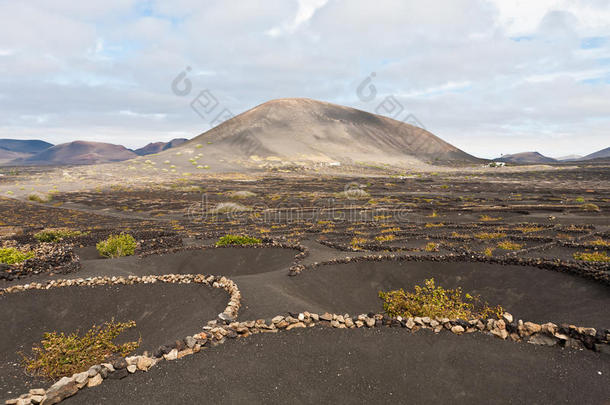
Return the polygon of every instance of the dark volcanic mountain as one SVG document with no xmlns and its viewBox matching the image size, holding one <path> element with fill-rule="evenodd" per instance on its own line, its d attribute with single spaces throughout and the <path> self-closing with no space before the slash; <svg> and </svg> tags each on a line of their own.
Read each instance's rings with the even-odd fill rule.
<svg viewBox="0 0 610 405">
<path fill-rule="evenodd" d="M 587 160 L 605 158 L 610 158 L 610 147 L 598 151 L 590 154 L 578 160 Z"/>
<path fill-rule="evenodd" d="M 54 146 L 27 158 L 18 159 L 10 163 L 25 165 L 75 165 L 103 163 L 122 161 L 138 156 L 133 152 L 120 145 L 104 143 L 81 141 L 75 141 Z"/>
<path fill-rule="evenodd" d="M 477 162 L 483 161 L 449 144 L 424 129 L 382 116 L 343 106 L 307 99 L 279 99 L 262 104 L 233 118 L 202 134 L 172 151 L 160 153 L 174 164 L 183 163 L 174 157 L 177 151 L 186 151 L 185 156 L 199 151 L 204 156 L 198 161 L 214 169 L 227 170 L 240 166 L 259 166 L 268 162 L 303 162 L 316 163 L 343 162 L 347 163 L 370 162 L 383 164 L 408 165 L 426 162 L 432 163 Z"/>
<path fill-rule="evenodd" d="M 496 161 L 508 163 L 526 164 L 555 163 L 557 162 L 557 160 L 543 155 L 538 152 L 523 152 L 521 153 L 505 155 L 500 158 L 494 159 Z"/>
<path fill-rule="evenodd" d="M 27 153 L 32 154 L 40 152 L 53 146 L 53 144 L 40 140 L 28 140 L 6 139 L 0 139 L 0 149 L 21 153 Z"/>
<path fill-rule="evenodd" d="M 185 138 L 175 138 L 168 142 L 158 142 L 150 143 L 143 147 L 134 150 L 135 153 L 141 156 L 146 155 L 157 153 L 180 145 L 189 140 Z"/>
</svg>

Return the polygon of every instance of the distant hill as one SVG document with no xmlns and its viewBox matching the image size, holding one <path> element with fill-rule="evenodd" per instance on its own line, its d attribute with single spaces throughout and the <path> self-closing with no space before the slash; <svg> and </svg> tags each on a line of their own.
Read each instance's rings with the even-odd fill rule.
<svg viewBox="0 0 610 405">
<path fill-rule="evenodd" d="M 587 160 L 605 158 L 610 158 L 610 147 L 598 151 L 590 154 L 580 159 L 581 160 Z"/>
<path fill-rule="evenodd" d="M 523 152 L 514 154 L 504 155 L 500 158 L 494 159 L 496 161 L 508 163 L 525 164 L 555 163 L 557 162 L 557 160 L 543 155 L 538 152 Z"/>
<path fill-rule="evenodd" d="M 583 156 L 574 154 L 569 155 L 563 156 L 556 158 L 556 160 L 561 161 L 573 161 L 578 160 L 583 158 Z"/>
<path fill-rule="evenodd" d="M 34 155 L 24 158 L 17 159 L 11 163 L 23 165 L 77 165 L 103 163 L 122 161 L 136 157 L 135 153 L 120 145 L 105 143 L 81 141 L 75 141 L 67 143 L 56 145 Z"/>
<path fill-rule="evenodd" d="M 0 139 L 0 148 L 6 150 L 14 152 L 23 153 L 27 153 L 32 154 L 40 152 L 53 146 L 53 144 L 40 140 L 28 140 L 6 139 Z"/>
<path fill-rule="evenodd" d="M 143 147 L 134 150 L 135 153 L 141 156 L 146 155 L 157 153 L 180 145 L 189 140 L 185 138 L 175 138 L 168 142 L 158 142 L 150 143 Z"/>
</svg>

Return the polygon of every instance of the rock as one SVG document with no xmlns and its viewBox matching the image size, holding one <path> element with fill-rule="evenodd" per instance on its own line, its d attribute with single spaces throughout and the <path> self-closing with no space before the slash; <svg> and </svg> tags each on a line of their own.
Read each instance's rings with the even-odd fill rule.
<svg viewBox="0 0 610 405">
<path fill-rule="evenodd" d="M 103 367 L 99 365 L 95 365 L 91 367 L 90 367 L 88 371 L 88 377 L 93 377 L 97 374 L 99 373 L 102 368 Z"/>
<path fill-rule="evenodd" d="M 494 335 L 502 339 L 506 339 L 509 335 L 508 331 L 505 329 L 495 328 L 490 332 Z"/>
<path fill-rule="evenodd" d="M 340 324 L 337 320 L 333 320 L 330 322 L 330 326 L 334 328 L 339 328 Z"/>
<path fill-rule="evenodd" d="M 273 324 L 276 324 L 282 321 L 284 318 L 283 316 L 279 316 L 279 315 L 275 317 L 271 320 Z"/>
<path fill-rule="evenodd" d="M 109 371 L 106 367 L 102 367 L 100 370 L 100 372 L 98 374 L 104 379 L 106 379 L 108 377 Z"/>
<path fill-rule="evenodd" d="M 512 323 L 514 319 L 511 313 L 505 312 L 502 316 L 502 317 L 506 323 L 506 324 L 510 324 Z"/>
<path fill-rule="evenodd" d="M 93 387 L 101 384 L 103 380 L 102 376 L 100 374 L 96 374 L 96 375 L 88 380 L 87 387 Z"/>
<path fill-rule="evenodd" d="M 124 369 L 117 370 L 109 374 L 108 377 L 110 379 L 120 379 L 124 378 L 129 374 L 126 368 L 122 368 Z"/>
<path fill-rule="evenodd" d="M 173 349 L 168 353 L 163 355 L 164 359 L 170 361 L 168 360 L 173 360 L 177 359 L 178 350 L 177 349 Z"/>
<path fill-rule="evenodd" d="M 541 325 L 535 323 L 529 322 L 525 322 L 523 325 L 524 330 L 525 334 L 523 335 L 528 336 L 537 333 L 541 331 Z"/>
<path fill-rule="evenodd" d="M 366 326 L 370 328 L 374 327 L 376 322 L 376 320 L 374 318 L 370 317 L 366 319 Z"/>
<path fill-rule="evenodd" d="M 193 348 L 196 343 L 196 339 L 195 338 L 191 336 L 187 336 L 185 339 L 186 346 L 189 348 Z"/>
<path fill-rule="evenodd" d="M 552 346 L 556 344 L 556 343 L 560 340 L 555 337 L 554 336 L 542 333 L 538 333 L 532 336 L 529 338 L 528 343 L 539 345 Z"/>
<path fill-rule="evenodd" d="M 185 357 L 185 356 L 193 354 L 193 350 L 188 348 L 183 350 L 179 352 L 178 351 L 177 358 L 179 359 Z"/>
<path fill-rule="evenodd" d="M 319 319 L 324 321 L 328 321 L 329 322 L 333 320 L 333 316 L 327 312 L 319 316 Z"/>
<path fill-rule="evenodd" d="M 128 372 L 131 373 L 135 373 L 136 369 L 137 371 L 137 366 L 135 365 L 129 365 L 127 368 Z"/>
<path fill-rule="evenodd" d="M 79 388 L 75 380 L 67 377 L 64 377 L 51 386 L 46 392 L 45 397 L 41 403 L 42 405 L 46 405 L 55 404 L 77 393 Z"/>
<path fill-rule="evenodd" d="M 34 388 L 36 389 L 31 389 L 29 390 L 29 394 L 34 395 L 45 395 L 46 391 L 45 389 L 41 388 Z"/>
<path fill-rule="evenodd" d="M 345 325 L 347 328 L 351 328 L 354 327 L 354 323 L 352 319 L 348 317 L 349 318 L 345 318 Z"/>
<path fill-rule="evenodd" d="M 293 323 L 287 326 L 286 329 L 286 330 L 290 330 L 296 328 L 304 328 L 307 326 L 302 322 L 296 322 L 298 323 Z"/>
<path fill-rule="evenodd" d="M 125 358 L 120 357 L 115 359 L 114 359 L 111 363 L 115 370 L 118 370 L 126 368 L 128 365 L 126 360 L 125 359 Z"/>
<path fill-rule="evenodd" d="M 451 328 L 451 332 L 455 334 L 462 334 L 465 330 L 462 326 L 458 325 L 456 325 Z"/>
<path fill-rule="evenodd" d="M 413 318 L 408 318 L 406 322 L 406 327 L 410 329 L 411 329 L 415 326 L 415 322 L 414 322 Z"/>
<path fill-rule="evenodd" d="M 287 327 L 289 324 L 286 320 L 282 320 L 276 324 L 276 326 L 278 329 L 282 329 L 287 328 Z"/>
<path fill-rule="evenodd" d="M 85 386 L 87 382 L 88 378 L 88 372 L 83 372 L 75 374 L 74 373 L 73 377 L 79 389 Z"/>
<path fill-rule="evenodd" d="M 140 356 L 138 359 L 137 363 L 137 367 L 139 370 L 146 371 L 154 364 L 154 360 L 151 358 L 144 356 Z"/>
<path fill-rule="evenodd" d="M 110 372 L 114 372 L 115 370 L 111 363 L 102 363 L 103 368 L 105 368 Z"/>
<path fill-rule="evenodd" d="M 234 315 L 223 312 L 218 315 L 218 319 L 219 318 L 224 321 L 231 321 L 235 320 L 235 316 Z"/>
<path fill-rule="evenodd" d="M 43 400 L 44 399 L 44 395 L 32 395 L 30 398 L 31 403 L 37 405 L 35 404 L 40 404 Z"/>
</svg>

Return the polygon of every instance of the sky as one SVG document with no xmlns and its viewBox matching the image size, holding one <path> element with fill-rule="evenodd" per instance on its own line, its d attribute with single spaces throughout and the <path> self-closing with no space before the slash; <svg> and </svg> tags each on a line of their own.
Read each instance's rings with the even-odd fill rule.
<svg viewBox="0 0 610 405">
<path fill-rule="evenodd" d="M 257 0 L 228 1 L 186 0 L 109 0 L 88 2 L 72 0 L 0 0 L 0 138 L 41 139 L 57 144 L 78 139 L 122 144 L 133 148 L 178 137 L 192 138 L 228 118 L 269 100 L 290 97 L 306 97 L 349 106 L 415 123 L 471 154 L 488 158 L 524 151 L 537 151 L 552 157 L 574 154 L 584 155 L 610 146 L 610 0 L 452 0 L 423 2 L 416 0 Z"/>
</svg>

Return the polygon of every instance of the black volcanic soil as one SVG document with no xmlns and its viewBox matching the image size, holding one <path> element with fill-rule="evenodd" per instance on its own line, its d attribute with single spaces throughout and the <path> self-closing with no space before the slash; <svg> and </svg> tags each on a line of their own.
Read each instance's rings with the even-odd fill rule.
<svg viewBox="0 0 610 405">
<path fill-rule="evenodd" d="M 318 327 L 278 334 L 263 334 L 232 342 L 174 362 L 165 362 L 145 373 L 138 373 L 122 381 L 106 381 L 98 387 L 84 390 L 64 403 L 191 404 L 205 402 L 222 404 L 245 403 L 291 404 L 336 403 L 491 404 L 531 404 L 570 403 L 603 404 L 609 399 L 610 362 L 600 354 L 591 352 L 578 352 L 503 341 L 478 334 L 460 336 L 444 333 L 436 335 L 426 332 L 410 334 L 399 328 L 340 330 Z"/>
<path fill-rule="evenodd" d="M 197 332 L 205 322 L 224 310 L 229 298 L 225 291 L 206 286 L 191 284 L 137 284 L 127 286 L 67 287 L 10 294 L 0 297 L 0 324 L 4 326 L 0 339 L 0 356 L 3 360 L 0 364 L 0 390 L 5 398 L 9 392 L 20 394 L 31 388 L 51 386 L 50 381 L 32 380 L 27 377 L 18 363 L 21 359 L 17 352 L 22 351 L 27 353 L 34 343 L 40 342 L 44 332 L 55 331 L 69 333 L 79 330 L 83 332 L 95 324 L 99 325 L 112 319 L 122 322 L 136 320 L 136 327 L 123 333 L 117 341 L 124 339 L 135 340 L 141 335 L 142 343 L 137 352 L 154 349 L 161 345 Z"/>
</svg>

